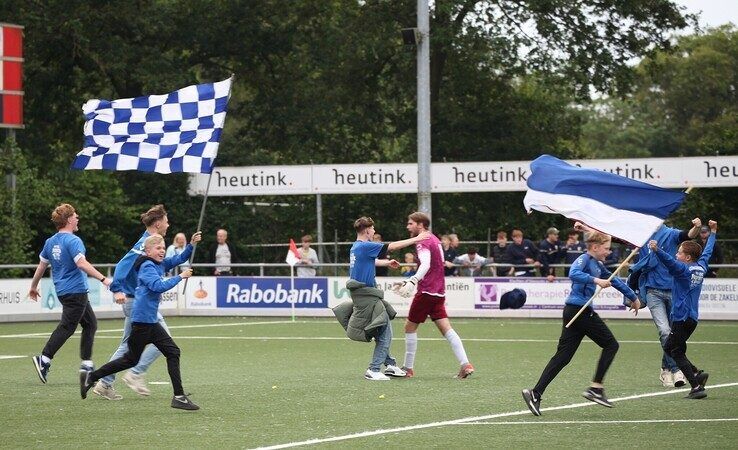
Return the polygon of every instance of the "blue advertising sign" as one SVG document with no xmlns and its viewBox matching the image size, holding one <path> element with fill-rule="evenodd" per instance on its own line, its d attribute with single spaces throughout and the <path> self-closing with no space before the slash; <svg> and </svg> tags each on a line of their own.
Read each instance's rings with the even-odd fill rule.
<svg viewBox="0 0 738 450">
<path fill-rule="evenodd" d="M 217 277 L 217 308 L 291 308 L 293 302 L 296 308 L 328 308 L 327 278 L 294 278 L 294 291 L 291 291 L 291 285 L 290 278 L 226 277 Z"/>
</svg>

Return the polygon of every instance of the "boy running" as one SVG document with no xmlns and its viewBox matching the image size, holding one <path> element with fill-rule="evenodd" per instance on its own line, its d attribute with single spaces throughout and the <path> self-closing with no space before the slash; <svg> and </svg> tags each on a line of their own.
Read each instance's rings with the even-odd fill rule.
<svg viewBox="0 0 738 450">
<path fill-rule="evenodd" d="M 88 299 L 88 275 L 101 281 L 107 288 L 112 282 L 92 266 L 85 258 L 86 251 L 82 240 L 74 234 L 78 230 L 79 216 L 70 204 L 61 204 L 55 208 L 51 215 L 51 219 L 59 232 L 47 239 L 39 257 L 40 261 L 34 274 L 28 296 L 35 302 L 40 296 L 38 285 L 47 267 L 51 266 L 51 272 L 56 293 L 62 306 L 62 314 L 60 322 L 49 338 L 41 354 L 32 357 L 34 367 L 42 383 L 46 383 L 52 360 L 56 353 L 74 333 L 78 324 L 82 327 L 80 350 L 81 363 L 80 370 L 80 378 L 84 377 L 88 371 L 94 370 L 91 359 L 94 337 L 97 327 L 96 317 Z"/>
<path fill-rule="evenodd" d="M 164 239 L 159 235 L 151 235 L 144 241 L 145 254 L 138 258 L 134 267 L 138 272 L 138 285 L 136 290 L 131 319 L 131 334 L 128 341 L 128 350 L 123 356 L 104 365 L 97 370 L 89 373 L 80 383 L 81 397 L 85 399 L 88 392 L 98 380 L 106 376 L 136 366 L 147 344 L 154 344 L 166 358 L 168 369 L 174 392 L 171 407 L 186 410 L 196 410 L 200 408 L 185 395 L 180 374 L 180 349 L 158 320 L 158 309 L 161 298 L 161 294 L 173 288 L 182 280 L 192 275 L 192 268 L 185 268 L 180 274 L 164 281 L 164 274 L 169 270 L 187 261 L 192 252 L 193 245 L 201 240 L 201 232 L 196 232 L 182 254 L 165 259 L 165 250 Z"/>
<path fill-rule="evenodd" d="M 405 323 L 405 341 L 406 345 L 405 362 L 402 368 L 408 377 L 414 377 L 414 362 L 417 349 L 417 330 L 420 324 L 425 322 L 429 316 L 440 332 L 448 341 L 460 365 L 459 373 L 456 378 L 465 379 L 474 372 L 474 368 L 468 359 L 461 339 L 452 327 L 445 309 L 445 297 L 444 256 L 442 244 L 435 235 L 429 234 L 428 238 L 416 244 L 417 255 L 419 262 L 416 274 L 396 286 L 398 293 L 404 297 L 410 297 L 417 284 L 417 290 L 411 304 L 408 316 Z M 430 217 L 423 212 L 414 212 L 408 216 L 407 228 L 411 237 L 415 237 L 423 233 L 427 233 L 430 226 Z"/>
<path fill-rule="evenodd" d="M 708 269 L 708 262 L 712 254 L 715 242 L 717 229 L 717 221 L 709 221 L 710 234 L 705 245 L 704 252 L 699 243 L 692 241 L 685 241 L 679 247 L 676 253 L 676 259 L 659 248 L 657 240 L 651 240 L 648 247 L 666 267 L 673 277 L 672 296 L 672 307 L 670 317 L 672 323 L 671 330 L 666 342 L 665 349 L 676 362 L 692 388 L 686 399 L 700 399 L 706 397 L 705 385 L 708 378 L 708 373 L 698 370 L 686 356 L 687 341 L 698 325 L 698 303 L 705 274 Z"/>
<path fill-rule="evenodd" d="M 569 277 L 572 281 L 571 293 L 567 299 L 563 313 L 563 325 L 557 351 L 543 371 L 536 386 L 532 390 L 524 389 L 522 395 L 530 411 L 537 416 L 541 415 L 540 406 L 541 398 L 547 386 L 571 360 L 585 335 L 602 348 L 601 354 L 591 386 L 582 394 L 586 399 L 607 407 L 614 407 L 605 396 L 603 386 L 603 379 L 620 346 L 610 330 L 590 305 L 569 328 L 565 326 L 577 313 L 582 306 L 594 295 L 597 286 L 603 289 L 613 286 L 632 301 L 631 308 L 636 314 L 640 306 L 640 302 L 633 290 L 615 276 L 611 282 L 607 280 L 611 274 L 602 263 L 610 252 L 611 240 L 610 236 L 595 231 L 586 238 L 587 252 L 579 257 L 571 267 Z"/>
</svg>

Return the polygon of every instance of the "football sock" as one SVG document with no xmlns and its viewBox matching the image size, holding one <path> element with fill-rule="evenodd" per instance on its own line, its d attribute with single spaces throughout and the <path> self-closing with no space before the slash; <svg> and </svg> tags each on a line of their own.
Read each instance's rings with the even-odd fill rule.
<svg viewBox="0 0 738 450">
<path fill-rule="evenodd" d="M 93 361 L 91 360 L 84 360 L 80 363 L 83 365 L 89 367 L 93 367 L 94 365 Z"/>
<path fill-rule="evenodd" d="M 406 349 L 404 367 L 409 368 L 413 368 L 415 356 L 417 349 L 417 333 L 406 333 L 405 336 Z"/>
<path fill-rule="evenodd" d="M 52 359 L 44 355 L 41 355 L 41 359 L 44 364 L 50 363 Z"/>
<path fill-rule="evenodd" d="M 458 334 L 451 328 L 444 336 L 450 344 L 453 351 L 460 365 L 469 363 L 462 341 Z"/>
</svg>

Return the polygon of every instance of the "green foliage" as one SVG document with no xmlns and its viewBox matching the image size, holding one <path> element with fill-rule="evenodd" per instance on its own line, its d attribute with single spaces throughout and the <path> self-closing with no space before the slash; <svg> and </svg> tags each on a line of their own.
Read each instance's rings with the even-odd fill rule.
<svg viewBox="0 0 738 450">
<path fill-rule="evenodd" d="M 195 0 L 156 0 L 123 2 L 0 0 L 4 20 L 25 25 L 26 128 L 17 135 L 29 168 L 37 170 L 49 187 L 28 211 L 29 234 L 20 236 L 23 247 L 37 249 L 51 232 L 47 213 L 59 201 L 73 202 L 82 216 L 80 231 L 93 261 L 115 261 L 141 231 L 137 215 L 152 204 L 164 203 L 170 212 L 171 230 L 191 233 L 197 225 L 201 198 L 187 196 L 187 176 L 131 173 L 71 172 L 68 167 L 81 146 L 82 104 L 90 98 L 121 98 L 167 92 L 189 84 L 236 77 L 217 164 L 223 166 L 274 164 L 414 162 L 416 158 L 415 51 L 402 45 L 399 30 L 414 25 L 416 1 L 237 0 L 222 2 Z M 525 160 L 545 152 L 565 157 L 591 154 L 594 147 L 580 136 L 589 129 L 589 113 L 571 105 L 587 98 L 591 87 L 608 92 L 627 91 L 638 72 L 626 62 L 671 46 L 667 36 L 692 20 L 669 1 L 606 0 L 594 3 L 578 0 L 480 2 L 469 0 L 437 0 L 431 16 L 431 66 L 432 154 L 434 161 Z M 244 206 L 244 199 L 210 198 L 207 210 L 202 249 L 212 243 L 216 227 L 225 227 L 247 260 L 281 261 L 284 255 L 247 249 L 249 243 L 278 242 L 315 230 L 314 197 L 249 198 L 245 201 L 288 203 L 292 206 Z M 485 238 L 487 229 L 523 225 L 536 235 L 552 221 L 523 215 L 519 194 L 435 195 L 434 209 L 438 231 L 459 230 L 465 238 Z M 404 215 L 416 205 L 415 195 L 351 196 L 324 196 L 324 227 L 328 240 L 336 229 L 342 239 L 351 239 L 351 221 L 361 212 L 375 216 L 391 240 L 404 236 Z M 699 115 L 685 115 L 685 120 L 703 119 L 705 132 L 696 140 L 706 152 L 735 140 L 735 115 L 716 115 L 704 107 Z M 642 145 L 665 146 L 647 130 L 623 138 L 638 156 Z M 696 51 L 723 71 L 720 54 Z M 668 54 L 658 54 L 665 67 L 672 67 Z M 719 93 L 721 71 L 712 78 Z M 717 40 L 724 48 L 732 48 L 730 39 Z"/>
</svg>

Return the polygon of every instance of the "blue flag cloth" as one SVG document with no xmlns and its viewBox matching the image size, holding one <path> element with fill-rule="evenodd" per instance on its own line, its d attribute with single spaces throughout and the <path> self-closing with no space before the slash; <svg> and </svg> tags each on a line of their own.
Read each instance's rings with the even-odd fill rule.
<svg viewBox="0 0 738 450">
<path fill-rule="evenodd" d="M 669 190 L 604 171 L 573 166 L 559 159 L 549 155 L 542 155 L 530 164 L 531 173 L 527 181 L 528 190 L 524 199 L 524 206 L 529 212 L 533 209 L 547 213 L 557 213 L 582 222 L 594 229 L 616 237 L 639 247 L 643 246 L 654 232 L 672 212 L 678 208 L 685 198 L 685 193 Z"/>
<path fill-rule="evenodd" d="M 216 155 L 227 110 L 232 78 L 219 82 L 189 86 L 168 94 L 147 96 L 116 100 L 88 100 L 82 108 L 86 119 L 84 126 L 84 148 L 78 154 L 72 165 L 73 169 L 87 170 L 100 169 L 118 171 L 131 170 L 162 173 L 188 172 L 193 173 L 211 173 Z"/>
</svg>

